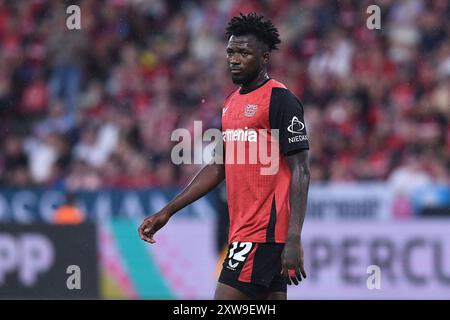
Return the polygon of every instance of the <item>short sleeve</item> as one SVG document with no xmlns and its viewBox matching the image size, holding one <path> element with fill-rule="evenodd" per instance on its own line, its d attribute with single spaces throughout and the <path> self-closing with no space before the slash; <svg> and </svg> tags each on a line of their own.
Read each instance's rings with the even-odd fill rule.
<svg viewBox="0 0 450 320">
<path fill-rule="evenodd" d="M 299 99 L 291 92 L 287 89 L 283 88 L 273 88 L 272 91 L 269 109 L 269 120 L 272 131 L 275 129 L 279 130 L 279 141 L 281 152 L 285 155 L 295 153 L 302 150 L 309 149 L 309 144 L 304 117 L 304 113 L 303 106 Z"/>
</svg>

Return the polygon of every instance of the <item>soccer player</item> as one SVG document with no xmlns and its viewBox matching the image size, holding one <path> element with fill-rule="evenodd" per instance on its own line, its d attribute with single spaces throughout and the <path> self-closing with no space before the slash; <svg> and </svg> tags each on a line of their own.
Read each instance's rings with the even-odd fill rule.
<svg viewBox="0 0 450 320">
<path fill-rule="evenodd" d="M 225 179 L 227 190 L 230 221 L 229 238 L 229 249 L 216 288 L 215 299 L 287 299 L 287 284 L 298 285 L 301 280 L 306 277 L 301 236 L 306 209 L 310 175 L 308 155 L 309 144 L 304 121 L 303 107 L 300 101 L 281 83 L 269 77 L 267 70 L 270 54 L 280 42 L 278 31 L 271 22 L 254 13 L 231 18 L 226 31 L 228 42 L 226 53 L 232 81 L 240 87 L 225 99 L 222 114 L 223 147 L 225 154 L 225 163 L 221 164 L 214 161 L 202 168 L 184 190 L 159 212 L 146 218 L 139 228 L 140 239 L 155 244 L 154 234 L 167 223 L 173 214 L 205 195 Z M 267 132 L 266 136 L 276 137 L 278 143 L 276 151 L 279 161 L 278 169 L 272 174 L 262 174 L 263 163 L 235 163 L 228 161 L 227 155 L 237 140 L 244 140 L 244 151 L 250 151 L 250 143 L 267 138 L 260 132 Z M 249 130 L 256 132 L 250 140 Z"/>
</svg>

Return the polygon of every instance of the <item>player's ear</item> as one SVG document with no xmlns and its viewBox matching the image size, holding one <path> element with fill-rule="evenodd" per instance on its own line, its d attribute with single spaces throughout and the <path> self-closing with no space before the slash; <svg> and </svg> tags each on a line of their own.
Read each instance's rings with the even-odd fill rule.
<svg viewBox="0 0 450 320">
<path fill-rule="evenodd" d="M 264 52 L 262 56 L 263 62 L 264 64 L 268 64 L 269 60 L 269 52 L 267 51 L 268 52 Z"/>
</svg>

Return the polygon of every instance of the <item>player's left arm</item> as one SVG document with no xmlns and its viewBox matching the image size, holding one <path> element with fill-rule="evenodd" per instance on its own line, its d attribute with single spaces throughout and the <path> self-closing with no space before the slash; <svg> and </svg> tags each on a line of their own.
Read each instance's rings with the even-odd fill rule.
<svg viewBox="0 0 450 320">
<path fill-rule="evenodd" d="M 282 272 L 288 284 L 294 283 L 296 286 L 306 275 L 303 264 L 303 250 L 301 242 L 301 234 L 306 210 L 310 177 L 308 153 L 309 147 L 309 140 L 304 119 L 304 109 L 302 103 L 295 95 L 285 88 L 273 88 L 272 91 L 269 117 L 270 121 L 271 129 L 277 129 L 279 134 L 280 152 L 284 155 L 291 172 L 290 191 L 290 218 L 287 238 L 282 255 Z"/>
<path fill-rule="evenodd" d="M 304 255 L 301 240 L 301 236 L 303 224 L 306 212 L 310 176 L 308 150 L 306 149 L 291 155 L 286 156 L 287 163 L 291 171 L 290 194 L 290 203 L 291 213 L 286 243 L 282 255 L 282 273 L 286 279 L 288 284 L 292 283 L 296 285 L 306 276 L 304 265 Z"/>
</svg>

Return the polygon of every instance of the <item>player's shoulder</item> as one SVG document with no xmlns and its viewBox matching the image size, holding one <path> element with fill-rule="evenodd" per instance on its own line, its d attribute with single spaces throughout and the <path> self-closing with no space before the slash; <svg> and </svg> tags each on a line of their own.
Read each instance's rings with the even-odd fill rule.
<svg viewBox="0 0 450 320">
<path fill-rule="evenodd" d="M 272 78 L 270 81 L 270 86 L 273 91 L 273 88 L 279 88 L 287 90 L 289 90 L 285 84 Z"/>
<path fill-rule="evenodd" d="M 225 99 L 224 101 L 224 105 L 226 105 L 232 97 L 238 93 L 239 92 L 239 88 L 237 89 L 236 89 L 229 94 Z"/>
<path fill-rule="evenodd" d="M 271 81 L 271 99 L 272 103 L 274 103 L 284 105 L 284 103 L 289 102 L 293 103 L 292 102 L 301 104 L 300 99 L 284 84 L 283 83 L 273 79 Z"/>
<path fill-rule="evenodd" d="M 271 91 L 271 95 L 274 96 L 280 97 L 282 99 L 292 99 L 299 100 L 297 96 L 283 83 L 279 81 L 272 79 L 271 80 L 271 85 L 270 83 Z"/>
</svg>

